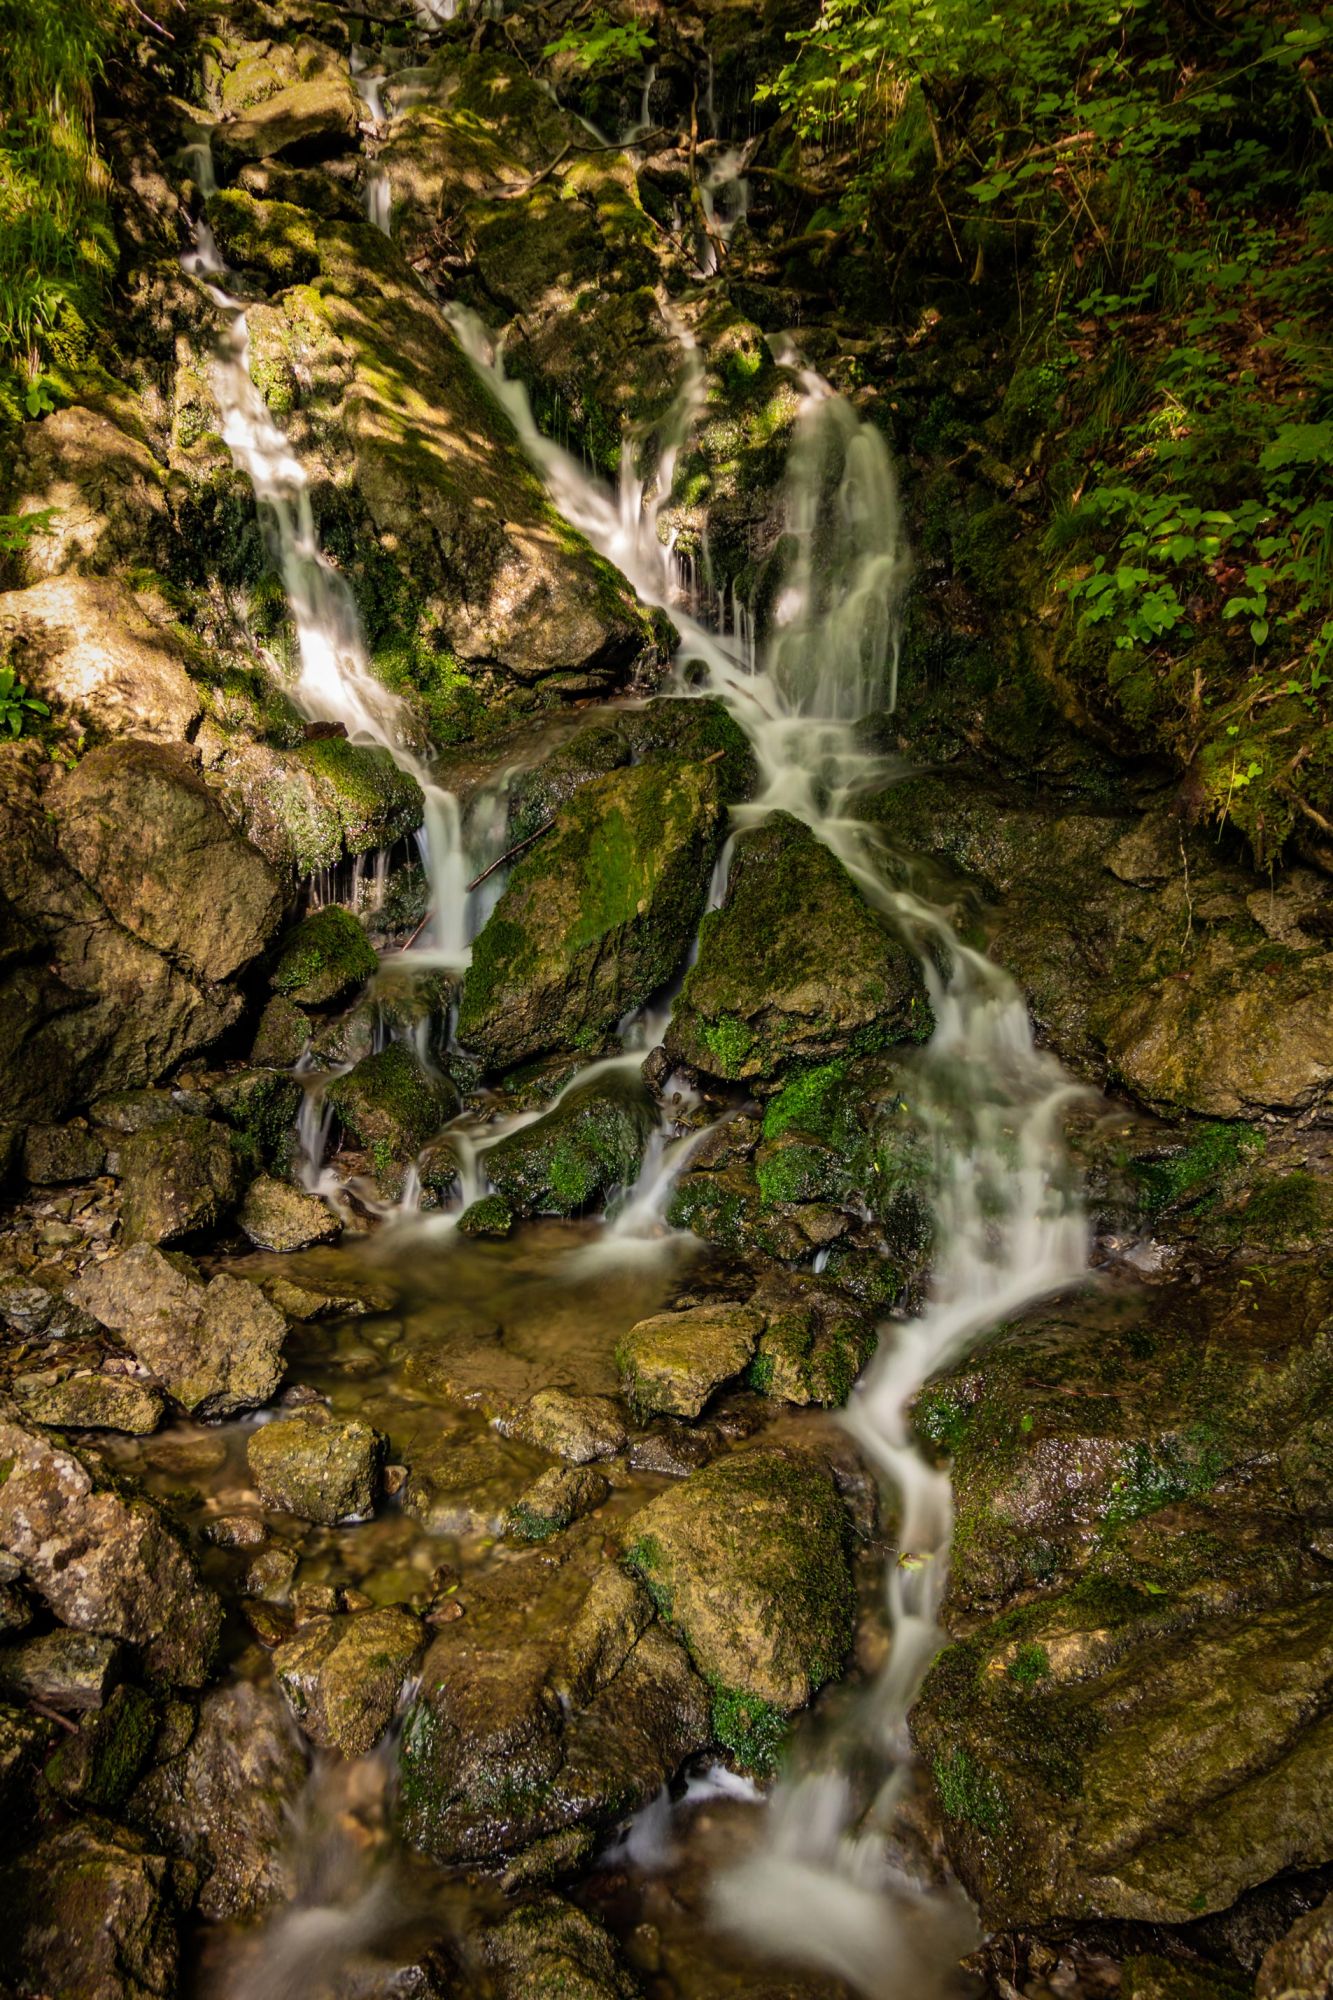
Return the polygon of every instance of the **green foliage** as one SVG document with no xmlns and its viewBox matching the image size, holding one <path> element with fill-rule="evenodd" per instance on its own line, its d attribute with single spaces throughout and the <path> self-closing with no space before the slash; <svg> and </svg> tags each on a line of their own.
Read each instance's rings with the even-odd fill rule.
<svg viewBox="0 0 1333 2000">
<path fill-rule="evenodd" d="M 932 1771 L 942 1810 L 948 1818 L 966 1823 L 984 1834 L 993 1835 L 999 1831 L 1003 1818 L 1003 1804 L 991 1779 L 979 1769 L 966 1751 L 957 1749 L 933 1760 Z"/>
<path fill-rule="evenodd" d="M 21 735 L 27 721 L 34 715 L 47 716 L 50 712 L 47 704 L 27 694 L 24 684 L 17 679 L 13 668 L 0 666 L 0 734 L 7 732 L 11 739 Z"/>
<path fill-rule="evenodd" d="M 1045 1647 L 1035 1641 L 1027 1641 L 1019 1646 L 1014 1658 L 1005 1669 L 1007 1678 L 1016 1685 L 1023 1688 L 1030 1688 L 1037 1685 L 1050 1676 L 1050 1661 Z"/>
<path fill-rule="evenodd" d="M 730 1751 L 742 1768 L 764 1776 L 774 1769 L 787 1732 L 786 1718 L 781 1710 L 758 1697 L 710 1680 L 712 1732 L 716 1741 Z"/>
<path fill-rule="evenodd" d="M 599 9 L 587 25 L 569 28 L 556 40 L 546 45 L 542 53 L 547 60 L 565 55 L 589 74 L 643 60 L 653 45 L 653 37 L 639 22 L 613 23 L 605 9 Z"/>
<path fill-rule="evenodd" d="M 1202 1125 L 1184 1148 L 1166 1157 L 1135 1162 L 1132 1170 L 1141 1187 L 1144 1208 L 1150 1218 L 1217 1199 L 1238 1181 L 1248 1160 L 1264 1149 L 1264 1136 L 1249 1126 L 1216 1122 Z"/>
<path fill-rule="evenodd" d="M 0 135 L 0 427 L 43 414 L 54 406 L 60 371 L 80 361 L 88 349 L 89 331 L 116 263 L 116 248 L 105 205 L 107 179 L 92 132 L 92 90 L 125 15 L 120 0 L 66 0 L 59 6 L 40 0 L 0 0 L 0 47 L 3 51 L 8 100 Z"/>
</svg>

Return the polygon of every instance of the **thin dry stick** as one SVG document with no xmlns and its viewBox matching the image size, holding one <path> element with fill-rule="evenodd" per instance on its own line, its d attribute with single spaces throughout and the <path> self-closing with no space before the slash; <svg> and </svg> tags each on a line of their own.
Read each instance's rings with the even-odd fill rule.
<svg viewBox="0 0 1333 2000">
<path fill-rule="evenodd" d="M 513 845 L 479 873 L 467 886 L 468 893 L 474 890 L 492 874 L 508 861 L 531 845 L 542 835 L 551 829 L 557 823 L 553 817 L 532 833 Z"/>
</svg>

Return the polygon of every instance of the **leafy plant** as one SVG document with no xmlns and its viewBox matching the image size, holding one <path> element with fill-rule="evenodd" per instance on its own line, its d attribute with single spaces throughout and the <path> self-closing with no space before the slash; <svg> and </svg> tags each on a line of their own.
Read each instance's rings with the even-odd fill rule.
<svg viewBox="0 0 1333 2000">
<path fill-rule="evenodd" d="M 562 56 L 570 57 L 577 66 L 591 74 L 623 64 L 631 64 L 644 59 L 654 42 L 651 34 L 637 21 L 621 24 L 613 23 L 605 10 L 598 10 L 587 25 L 569 29 L 556 40 L 545 46 L 543 54 L 546 59 Z"/>
<path fill-rule="evenodd" d="M 28 695 L 24 684 L 18 680 L 14 670 L 8 666 L 0 667 L 0 732 L 7 732 L 11 740 L 21 735 L 27 721 L 34 715 L 49 716 L 50 710 L 45 703 Z"/>
</svg>

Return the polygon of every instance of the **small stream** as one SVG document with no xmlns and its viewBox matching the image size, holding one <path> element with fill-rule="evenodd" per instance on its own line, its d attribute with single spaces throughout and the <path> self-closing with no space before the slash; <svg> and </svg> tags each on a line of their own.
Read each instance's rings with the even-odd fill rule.
<svg viewBox="0 0 1333 2000">
<path fill-rule="evenodd" d="M 772 1956 L 845 1981 L 868 2000 L 962 1992 L 956 1964 L 972 1925 L 962 1898 L 923 1887 L 895 1840 L 895 1812 L 914 1782 L 906 1713 L 936 1650 L 952 1520 L 950 1478 L 920 1454 L 906 1414 L 919 1387 L 1031 1302 L 1078 1281 L 1087 1264 L 1088 1232 L 1060 1132 L 1074 1085 L 1034 1043 L 1022 998 L 1007 976 L 957 938 L 944 911 L 901 886 L 904 873 L 858 813 L 859 796 L 893 776 L 858 725 L 895 704 L 901 605 L 912 567 L 887 444 L 788 346 L 780 353 L 802 395 L 782 503 L 792 553 L 767 629 L 756 633 L 743 604 L 707 616 L 660 523 L 679 454 L 703 405 L 703 359 L 680 326 L 681 376 L 645 481 L 626 450 L 618 487 L 604 485 L 536 425 L 524 388 L 506 376 L 503 351 L 472 312 L 445 307 L 464 352 L 508 415 L 558 509 L 626 576 L 645 605 L 667 610 L 681 638 L 669 691 L 720 696 L 752 744 L 762 778 L 757 796 L 732 815 L 739 828 L 781 809 L 805 823 L 920 954 L 938 1026 L 909 1069 L 933 1153 L 937 1256 L 928 1299 L 918 1318 L 890 1321 L 841 1421 L 886 1491 L 898 1538 L 879 1585 L 887 1655 L 798 1732 L 782 1778 L 765 1794 L 729 1776 L 694 1772 L 680 1801 L 658 1800 L 611 1847 L 598 1903 L 622 1937 L 650 1919 L 665 1940 L 665 1993 L 744 1991 L 743 1966 Z M 296 1381 L 389 1431 L 406 1457 L 441 1438 L 441 1410 L 416 1392 L 416 1355 L 448 1325 L 502 1325 L 502 1347 L 482 1344 L 456 1375 L 476 1385 L 448 1434 L 462 1446 L 492 1436 L 486 1393 L 561 1384 L 586 1394 L 614 1395 L 616 1338 L 666 1301 L 705 1252 L 663 1223 L 672 1184 L 707 1129 L 681 1122 L 691 1101 L 669 1084 L 661 1125 L 612 1219 L 529 1225 L 509 1244 L 470 1243 L 455 1228 L 458 1210 L 486 1189 L 486 1150 L 538 1111 L 456 1122 L 462 1184 L 450 1213 L 414 1215 L 411 1201 L 373 1237 L 312 1261 L 320 1271 L 352 1269 L 378 1303 L 367 1316 L 307 1330 L 292 1371 Z M 412 960 L 461 970 L 504 876 L 469 896 L 466 882 L 502 849 L 504 813 L 492 817 L 491 853 L 467 852 L 459 803 L 410 747 L 405 713 L 372 677 L 350 590 L 318 546 L 305 474 L 250 378 L 247 323 L 203 221 L 187 267 L 206 285 L 226 322 L 215 376 L 226 442 L 252 484 L 274 538 L 299 645 L 295 699 L 309 719 L 342 723 L 351 739 L 384 746 L 424 789 L 430 913 Z M 407 1949 L 421 1924 L 465 1926 L 467 1908 L 489 1896 L 395 1850 L 388 1828 L 389 1762 L 379 1752 L 357 1765 L 318 1764 L 299 1835 L 302 1887 L 295 1904 L 251 1936 L 209 1938 L 200 1990 L 226 2000 L 297 2000 L 356 1965 Z M 452 1564 L 462 1577 L 505 1560 L 483 1500 L 428 1531 L 390 1502 L 372 1522 L 305 1537 L 300 1573 L 375 1594 Z M 244 1441 L 255 1420 L 136 1446 L 125 1455 L 160 1486 L 163 1444 L 197 1445 L 193 1482 L 204 1514 L 225 1509 L 245 1486 Z M 740 148 L 716 153 L 705 186 L 710 272 L 746 208 Z M 566 1093 L 616 1072 L 634 1078 L 666 1027 L 665 1013 L 622 1023 L 623 1052 L 576 1074 Z M 307 1094 L 302 1139 L 309 1184 L 333 1192 L 318 1090 Z M 662 1482 L 631 1466 L 604 1508 L 609 1531 Z M 753 1430 L 831 1421 L 763 1407 L 742 1415 Z M 373 165 L 365 187 L 369 219 L 388 230 L 388 184 Z M 360 66 L 356 79 L 372 123 L 381 123 L 383 76 Z M 213 173 L 201 148 L 195 179 L 206 193 Z M 649 124 L 650 73 L 638 127 Z"/>
</svg>

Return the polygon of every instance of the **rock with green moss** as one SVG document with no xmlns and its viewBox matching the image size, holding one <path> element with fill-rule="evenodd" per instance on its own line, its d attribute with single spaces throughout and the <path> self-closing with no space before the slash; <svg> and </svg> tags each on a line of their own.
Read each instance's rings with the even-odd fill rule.
<svg viewBox="0 0 1333 2000">
<path fill-rule="evenodd" d="M 737 838 L 725 900 L 701 925 L 698 959 L 686 977 L 667 1032 L 666 1047 L 672 1059 L 711 1076 L 738 1082 L 774 1078 L 792 1067 L 875 1050 L 903 1041 L 926 1039 L 933 1022 L 916 953 L 866 903 L 838 859 L 799 822 L 780 812 Z"/>
<path fill-rule="evenodd" d="M 275 995 L 267 1002 L 261 1015 L 251 1052 L 251 1059 L 257 1066 L 293 1070 L 306 1053 L 310 1042 L 310 1024 L 307 1017 L 295 1003 L 281 995 Z"/>
<path fill-rule="evenodd" d="M 613 1457 L 625 1446 L 626 1432 L 622 1418 L 612 1398 L 579 1395 L 552 1388 L 538 1391 L 516 1414 L 508 1425 L 509 1433 L 572 1464 L 584 1464 Z"/>
<path fill-rule="evenodd" d="M 611 1490 L 604 1476 L 586 1467 L 554 1467 L 544 1473 L 516 1499 L 506 1515 L 505 1530 L 514 1539 L 531 1542 L 544 1542 L 602 1504 Z"/>
<path fill-rule="evenodd" d="M 458 1227 L 462 1235 L 484 1239 L 502 1239 L 508 1237 L 514 1226 L 515 1216 L 507 1201 L 497 1193 L 481 1197 L 469 1205 L 459 1218 Z"/>
<path fill-rule="evenodd" d="M 616 1347 L 616 1360 L 624 1396 L 640 1422 L 657 1413 L 696 1419 L 716 1389 L 743 1372 L 752 1357 L 764 1325 L 764 1316 L 745 1304 L 727 1301 L 658 1314 L 631 1327 Z"/>
<path fill-rule="evenodd" d="M 281 1419 L 262 1427 L 251 1436 L 247 1446 L 247 1460 L 264 1505 L 326 1525 L 370 1515 L 376 1502 L 386 1441 L 371 1425 L 358 1418 L 334 1419 L 321 1410 Z"/>
<path fill-rule="evenodd" d="M 331 904 L 308 917 L 283 939 L 271 976 L 271 983 L 277 993 L 302 1006 L 327 1006 L 351 992 L 375 974 L 379 963 L 360 923 L 345 910 Z"/>
<path fill-rule="evenodd" d="M 720 810 L 716 777 L 709 766 L 646 763 L 585 784 L 562 810 L 555 826 L 519 863 L 475 947 L 459 1015 L 458 1037 L 495 1068 L 506 1068 L 552 1049 L 598 1043 L 626 1011 L 642 1002 L 671 977 L 688 950 L 704 901 L 718 836 Z"/>
<path fill-rule="evenodd" d="M 233 1147 L 242 1166 L 249 1171 L 269 1169 L 282 1173 L 295 1167 L 299 1151 L 296 1129 L 303 1093 L 300 1079 L 262 1067 L 231 1072 L 208 1080 L 208 1093 L 213 1106 L 231 1128 Z M 303 1035 L 309 1035 L 304 1018 L 295 1008 Z"/>
<path fill-rule="evenodd" d="M 631 1522 L 625 1556 L 708 1679 L 787 1711 L 803 1705 L 817 1688 L 841 1670 L 851 1645 L 853 1609 L 848 1520 L 828 1468 L 812 1454 L 781 1448 L 760 1448 L 717 1459 L 642 1510 Z"/>
<path fill-rule="evenodd" d="M 547 1114 L 489 1148 L 485 1156 L 486 1176 L 519 1216 L 541 1213 L 574 1215 L 604 1201 L 613 1190 L 631 1186 L 638 1174 L 647 1142 L 657 1123 L 656 1109 L 640 1079 L 612 1077 L 567 1092 Z"/>
<path fill-rule="evenodd" d="M 397 1041 L 377 1053 L 363 1058 L 350 1072 L 331 1081 L 326 1096 L 341 1124 L 370 1154 L 377 1174 L 410 1161 L 460 1107 L 457 1092 L 444 1076 L 429 1072 L 408 1045 Z"/>
<path fill-rule="evenodd" d="M 211 1922 L 251 1918 L 274 1904 L 288 1902 L 297 1889 L 291 1825 L 306 1778 L 306 1758 L 281 1698 L 269 1688 L 237 1678 L 205 1695 L 196 1717 L 187 1710 L 178 1719 L 176 1739 L 158 1747 L 157 1761 L 132 1793 L 130 1809 L 136 1822 L 200 1870 L 199 1909 Z"/>
<path fill-rule="evenodd" d="M 44 1781 L 61 1799 L 101 1812 L 114 1812 L 121 1808 L 152 1750 L 159 1725 L 159 1706 L 147 1692 L 137 1686 L 122 1684 L 113 1690 L 98 1713 L 84 1717 L 76 1735 L 64 1739 L 46 1765 Z"/>
<path fill-rule="evenodd" d="M 751 1386 L 776 1400 L 841 1408 L 878 1342 L 872 1315 L 830 1288 L 794 1275 L 780 1282 L 770 1281 L 761 1287 L 754 1302 L 765 1311 L 766 1322 L 747 1378 Z"/>
<path fill-rule="evenodd" d="M 114 1640 L 85 1632 L 59 1629 L 22 1640 L 0 1651 L 0 1688 L 7 1698 L 39 1701 L 64 1713 L 82 1713 L 101 1710 L 125 1675 L 125 1649 Z"/>
<path fill-rule="evenodd" d="M 330 69 L 320 76 L 288 85 L 213 128 L 211 136 L 215 153 L 222 164 L 233 167 L 245 161 L 279 157 L 302 162 L 326 158 L 356 146 L 362 108 L 347 74 Z"/>
<path fill-rule="evenodd" d="M 340 736 L 319 737 L 281 750 L 237 731 L 225 733 L 230 720 L 216 694 L 211 701 L 217 721 L 199 733 L 206 766 L 226 808 L 291 887 L 318 871 L 378 848 L 387 848 L 419 829 L 424 815 L 424 796 L 418 782 L 382 747 L 351 742 Z"/>
<path fill-rule="evenodd" d="M 546 825 L 583 785 L 631 762 L 631 746 L 624 728 L 615 721 L 598 720 L 553 746 L 534 766 L 517 774 L 510 784 L 508 799 L 508 830 L 512 842 L 528 839 Z"/>
<path fill-rule="evenodd" d="M 238 1218 L 242 1231 L 259 1248 L 288 1253 L 338 1239 L 342 1222 L 322 1198 L 267 1176 L 260 1176 L 248 1187 Z"/>
<path fill-rule="evenodd" d="M 501 2000 L 548 2000 L 557 1993 L 567 2000 L 638 2000 L 640 1988 L 623 1963 L 610 1935 L 603 1926 L 570 1902 L 548 1895 L 523 1905 L 480 1935 L 479 1951 Z"/>
<path fill-rule="evenodd" d="M 186 1116 L 128 1137 L 117 1150 L 122 1198 L 121 1224 L 123 1240 L 132 1244 L 174 1243 L 216 1227 L 232 1210 L 240 1191 L 240 1174 L 234 1150 L 225 1128 L 207 1118 Z"/>
<path fill-rule="evenodd" d="M 0 1935 L 0 1975 L 16 1992 L 61 1995 L 63 2000 L 162 2000 L 176 1990 L 179 1952 L 172 1862 L 138 1834 L 99 1819 L 79 1819 L 47 1833 L 0 1873 L 0 1894 L 8 1917 Z"/>
<path fill-rule="evenodd" d="M 714 696 L 659 696 L 641 707 L 625 710 L 619 726 L 635 757 L 706 763 L 716 771 L 720 795 L 726 805 L 736 804 L 752 796 L 759 783 L 758 764 L 750 741 L 725 704 Z"/>
<path fill-rule="evenodd" d="M 311 1620 L 273 1654 L 276 1679 L 304 1733 L 317 1745 L 352 1758 L 367 1755 L 392 1721 L 402 1690 L 418 1659 L 424 1643 L 421 1623 L 400 1606 Z"/>
<path fill-rule="evenodd" d="M 261 201 L 237 188 L 226 188 L 210 197 L 207 206 L 208 221 L 227 265 L 258 273 L 275 289 L 312 278 L 318 268 L 315 219 L 301 208 L 280 200 Z"/>
<path fill-rule="evenodd" d="M 159 1390 L 122 1375 L 90 1370 L 77 1370 L 59 1380 L 19 1390 L 18 1400 L 26 1418 L 39 1424 L 61 1428 L 114 1430 L 133 1435 L 147 1435 L 157 1429 L 165 1410 L 164 1400 Z"/>
<path fill-rule="evenodd" d="M 442 1862 L 478 1861 L 518 1852 L 551 1833 L 576 1826 L 608 1827 L 649 1799 L 692 1753 L 710 1740 L 707 1693 L 677 1641 L 627 1614 L 619 1592 L 597 1592 L 596 1578 L 606 1573 L 597 1538 L 573 1530 L 560 1540 L 514 1558 L 470 1585 L 466 1615 L 442 1628 L 423 1661 L 420 1694 L 405 1722 L 400 1745 L 399 1814 L 407 1841 Z M 564 1703 L 551 1696 L 554 1685 L 567 1691 Z"/>
</svg>

